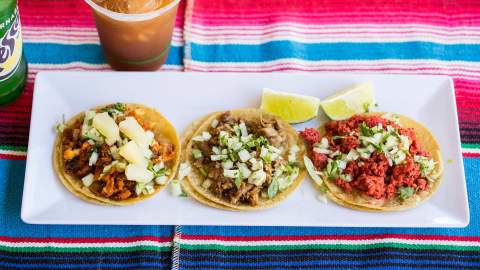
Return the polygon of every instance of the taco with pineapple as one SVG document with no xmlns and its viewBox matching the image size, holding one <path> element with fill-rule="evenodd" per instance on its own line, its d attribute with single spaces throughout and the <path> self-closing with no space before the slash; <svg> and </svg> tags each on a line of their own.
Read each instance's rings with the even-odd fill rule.
<svg viewBox="0 0 480 270">
<path fill-rule="evenodd" d="M 89 202 L 107 205 L 129 205 L 146 199 L 161 191 L 174 176 L 180 161 L 180 142 L 175 129 L 169 121 L 156 110 L 142 105 L 134 104 L 116 103 L 95 108 L 79 114 L 64 123 L 58 124 L 56 128 L 58 134 L 54 144 L 53 161 L 54 169 L 64 186 L 75 195 Z"/>
</svg>

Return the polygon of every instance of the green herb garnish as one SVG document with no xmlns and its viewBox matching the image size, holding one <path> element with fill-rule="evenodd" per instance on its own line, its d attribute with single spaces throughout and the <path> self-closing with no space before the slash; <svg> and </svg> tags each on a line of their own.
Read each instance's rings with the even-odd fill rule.
<svg viewBox="0 0 480 270">
<path fill-rule="evenodd" d="M 272 199 L 278 193 L 279 189 L 279 184 L 277 180 L 278 179 L 273 179 L 268 189 L 267 193 L 269 198 Z"/>
<path fill-rule="evenodd" d="M 202 157 L 202 152 L 200 150 L 196 149 L 192 149 L 192 156 L 196 159 L 198 159 Z"/>
<path fill-rule="evenodd" d="M 204 177 L 207 177 L 208 176 L 208 172 L 203 168 L 200 168 L 199 170 L 201 175 Z"/>
<path fill-rule="evenodd" d="M 409 198 L 415 194 L 416 190 L 414 188 L 410 187 L 400 187 L 398 191 L 398 196 L 403 200 L 405 200 Z"/>
<path fill-rule="evenodd" d="M 360 128 L 361 135 L 369 137 L 373 136 L 375 133 L 372 129 L 367 126 L 365 122 L 363 122 L 359 124 L 359 128 Z"/>
</svg>

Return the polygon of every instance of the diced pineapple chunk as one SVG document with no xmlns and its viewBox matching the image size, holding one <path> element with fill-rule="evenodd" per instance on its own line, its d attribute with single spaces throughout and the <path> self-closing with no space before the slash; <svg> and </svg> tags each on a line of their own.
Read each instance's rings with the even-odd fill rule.
<svg viewBox="0 0 480 270">
<path fill-rule="evenodd" d="M 94 118 L 92 123 L 93 127 L 97 129 L 102 135 L 106 137 L 106 138 L 105 142 L 110 146 L 114 144 L 117 141 L 121 139 L 120 137 L 119 128 L 112 117 L 111 118 L 107 112 L 103 112 L 103 113 L 96 114 Z"/>
<path fill-rule="evenodd" d="M 120 146 L 118 153 L 130 163 L 134 164 L 143 168 L 147 168 L 148 162 L 144 156 L 143 152 L 134 141 L 130 141 L 121 147 Z"/>
<path fill-rule="evenodd" d="M 144 168 L 134 164 L 130 164 L 126 167 L 125 174 L 128 180 L 135 181 L 141 183 L 147 183 L 151 181 L 154 177 L 154 173 Z"/>
<path fill-rule="evenodd" d="M 144 148 L 148 148 L 152 140 L 153 139 L 149 136 L 148 136 L 144 129 L 141 126 L 134 117 L 126 117 L 125 121 L 120 122 L 119 125 L 120 131 L 124 134 L 129 138 L 137 143 L 140 147 Z"/>
</svg>

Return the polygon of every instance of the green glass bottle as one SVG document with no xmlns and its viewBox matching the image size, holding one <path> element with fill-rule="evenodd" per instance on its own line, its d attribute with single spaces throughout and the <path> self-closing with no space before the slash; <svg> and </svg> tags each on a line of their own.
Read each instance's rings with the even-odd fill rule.
<svg viewBox="0 0 480 270">
<path fill-rule="evenodd" d="M 17 0 L 0 0 L 0 105 L 5 105 L 15 100 L 23 91 L 27 79 L 28 67 L 23 54 L 23 46 L 19 13 L 18 11 Z"/>
</svg>

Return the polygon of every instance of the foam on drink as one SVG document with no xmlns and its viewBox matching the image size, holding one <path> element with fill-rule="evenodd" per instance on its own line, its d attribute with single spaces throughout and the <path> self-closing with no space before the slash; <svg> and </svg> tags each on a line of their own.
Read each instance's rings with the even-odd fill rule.
<svg viewBox="0 0 480 270">
<path fill-rule="evenodd" d="M 103 7 L 115 12 L 123 13 L 128 14 L 138 14 L 150 12 L 156 10 L 160 8 L 170 1 L 158 0 L 94 0 L 94 2 Z"/>
</svg>

